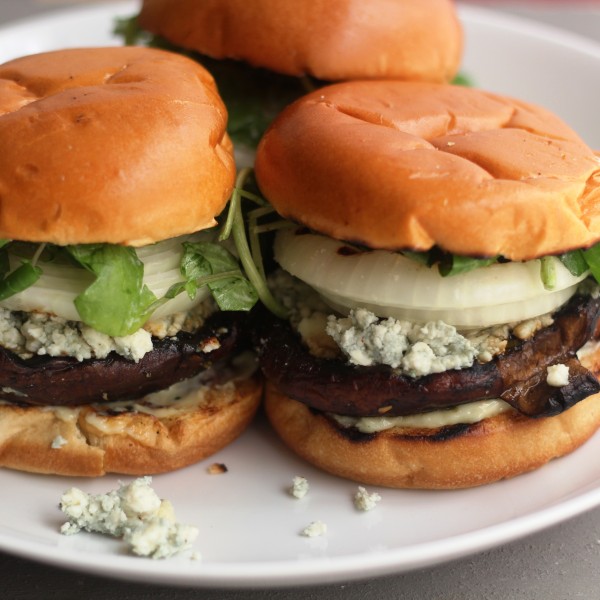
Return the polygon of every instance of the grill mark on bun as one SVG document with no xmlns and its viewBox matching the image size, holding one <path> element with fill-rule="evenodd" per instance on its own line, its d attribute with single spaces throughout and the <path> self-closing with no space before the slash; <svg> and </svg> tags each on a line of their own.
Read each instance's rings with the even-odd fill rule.
<svg viewBox="0 0 600 600">
<path fill-rule="evenodd" d="M 478 424 L 471 424 L 461 423 L 430 430 L 430 432 L 426 432 L 409 435 L 392 431 L 394 436 L 403 439 L 411 439 L 416 441 L 439 442 L 446 442 L 470 433 L 472 429 L 476 428 Z M 424 430 L 418 430 L 422 432 Z"/>
</svg>

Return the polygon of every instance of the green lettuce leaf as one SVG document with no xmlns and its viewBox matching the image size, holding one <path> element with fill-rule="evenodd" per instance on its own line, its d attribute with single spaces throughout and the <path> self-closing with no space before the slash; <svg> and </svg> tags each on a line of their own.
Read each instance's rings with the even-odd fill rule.
<svg viewBox="0 0 600 600">
<path fill-rule="evenodd" d="M 13 240 L 7 239 L 0 239 L 0 301 L 4 300 L 26 289 L 35 283 L 42 274 L 42 270 L 28 260 L 23 260 L 21 265 L 10 273 L 10 263 L 6 246 Z"/>
<path fill-rule="evenodd" d="M 185 242 L 183 246 L 184 252 L 181 264 L 181 273 L 186 278 L 184 282 L 172 286 L 166 296 L 170 298 L 184 291 L 192 298 L 196 295 L 198 289 L 207 285 L 220 309 L 226 311 L 248 311 L 256 304 L 258 297 L 255 289 L 242 272 L 235 257 L 222 245 L 210 242 Z"/>
<path fill-rule="evenodd" d="M 499 260 L 497 257 L 482 259 L 460 256 L 447 253 L 439 263 L 439 272 L 443 277 L 452 276 L 468 272 L 478 268 L 484 267 L 495 263 Z"/>
<path fill-rule="evenodd" d="M 97 330 L 113 337 L 119 337 L 131 334 L 141 327 L 155 308 L 156 297 L 143 282 L 144 267 L 133 248 L 108 244 L 71 245 L 67 247 L 69 254 L 83 267 L 95 275 L 96 279 L 73 301 L 83 322 Z"/>
<path fill-rule="evenodd" d="M 569 271 L 573 276 L 579 276 L 586 272 L 589 268 L 589 267 L 582 250 L 576 250 L 560 255 L 557 257 Z"/>
<path fill-rule="evenodd" d="M 426 265 L 430 267 L 437 265 L 439 273 L 443 277 L 453 276 L 468 272 L 478 268 L 488 266 L 497 262 L 499 257 L 485 258 L 481 259 L 457 255 L 444 251 L 434 246 L 431 250 L 424 252 L 402 251 L 403 255 L 418 263 Z"/>
<path fill-rule="evenodd" d="M 7 274 L 5 264 L 8 262 L 1 258 L 3 275 L 0 281 L 0 301 L 12 296 L 26 289 L 32 285 L 38 280 L 42 273 L 42 269 L 32 264 L 28 261 L 24 261 L 18 268 Z"/>
<path fill-rule="evenodd" d="M 581 251 L 582 256 L 591 272 L 592 275 L 599 284 L 600 282 L 600 244 L 597 244 L 586 250 Z"/>
</svg>

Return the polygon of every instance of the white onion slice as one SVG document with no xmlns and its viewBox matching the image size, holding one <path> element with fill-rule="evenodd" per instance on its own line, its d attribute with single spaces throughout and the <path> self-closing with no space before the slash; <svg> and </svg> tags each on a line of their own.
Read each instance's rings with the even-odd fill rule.
<svg viewBox="0 0 600 600">
<path fill-rule="evenodd" d="M 556 284 L 552 291 L 544 289 L 540 274 L 540 261 L 499 263 L 450 277 L 442 277 L 436 268 L 430 268 L 394 252 L 378 250 L 365 252 L 347 253 L 348 245 L 328 237 L 310 233 L 297 233 L 293 230 L 282 230 L 277 235 L 275 243 L 275 258 L 284 269 L 317 290 L 333 308 L 343 313 L 358 306 L 364 307 L 381 317 L 392 317 L 420 322 L 440 319 L 458 327 L 483 327 L 527 319 L 555 310 L 575 293 L 577 284 L 588 275 L 574 276 L 555 258 Z"/>
<path fill-rule="evenodd" d="M 8 298 L 2 302 L 2 306 L 9 309 L 30 312 L 38 311 L 53 314 L 69 320 L 79 321 L 80 318 L 73 301 L 93 280 L 93 275 L 82 268 L 70 265 L 49 262 L 41 264 L 43 273 L 38 281 L 32 286 L 23 291 Z M 183 236 L 136 249 L 138 256 L 144 264 L 144 281 L 157 297 L 162 298 L 171 285 L 183 280 L 179 269 L 182 253 L 182 241 L 199 241 L 200 235 Z M 152 321 L 179 312 L 186 312 L 204 300 L 210 294 L 205 286 L 198 291 L 194 299 L 183 293 L 159 307 L 152 315 Z M 19 265 L 19 259 L 11 256 L 11 268 Z"/>
</svg>

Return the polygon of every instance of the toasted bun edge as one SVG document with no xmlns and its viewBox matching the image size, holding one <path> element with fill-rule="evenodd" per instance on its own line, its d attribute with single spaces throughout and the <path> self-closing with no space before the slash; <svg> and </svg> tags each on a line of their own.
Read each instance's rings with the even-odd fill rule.
<svg viewBox="0 0 600 600">
<path fill-rule="evenodd" d="M 252 420 L 260 404 L 262 393 L 262 381 L 257 375 L 223 385 L 209 385 L 196 390 L 179 400 L 186 408 L 172 414 L 149 414 L 142 412 L 125 412 L 117 415 L 103 413 L 101 405 L 77 408 L 65 407 L 24 407 L 5 403 L 0 406 L 0 466 L 29 472 L 70 476 L 95 477 L 111 473 L 147 475 L 172 471 L 195 463 L 213 454 L 233 441 L 244 431 Z M 198 404 L 193 404 L 198 393 L 203 400 Z"/>
</svg>

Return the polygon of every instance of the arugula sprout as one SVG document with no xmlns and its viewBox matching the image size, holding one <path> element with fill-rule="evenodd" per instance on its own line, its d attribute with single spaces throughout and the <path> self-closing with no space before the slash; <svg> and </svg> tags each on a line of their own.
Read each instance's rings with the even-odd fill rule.
<svg viewBox="0 0 600 600">
<path fill-rule="evenodd" d="M 430 267 L 437 265 L 439 273 L 443 277 L 453 276 L 468 272 L 478 268 L 488 266 L 499 261 L 498 257 L 486 258 L 481 259 L 452 254 L 435 247 L 430 250 L 425 252 L 403 251 L 401 253 L 412 260 Z"/>
<path fill-rule="evenodd" d="M 96 279 L 80 294 L 75 298 L 74 303 L 83 322 L 97 330 L 113 337 L 119 337 L 131 334 L 141 328 L 155 308 L 156 296 L 143 282 L 144 265 L 137 255 L 134 248 L 109 244 L 86 244 L 67 246 L 68 253 L 83 267 L 95 275 Z"/>
<path fill-rule="evenodd" d="M 470 271 L 474 269 L 491 265 L 501 260 L 500 257 L 482 259 L 455 255 L 435 247 L 425 252 L 402 251 L 403 255 L 410 259 L 430 267 L 437 265 L 440 273 L 443 277 L 456 275 Z M 556 256 L 573 276 L 579 277 L 589 270 L 597 283 L 600 283 L 600 243 L 584 250 L 575 250 Z M 540 277 L 545 288 L 549 290 L 555 289 L 556 281 L 556 264 L 552 257 L 541 257 Z"/>
<path fill-rule="evenodd" d="M 139 24 L 137 15 L 132 17 L 116 18 L 113 30 L 113 34 L 123 38 L 124 45 L 132 45 L 145 44 L 150 42 L 153 36 L 141 28 Z"/>
<path fill-rule="evenodd" d="M 246 191 L 244 187 L 253 170 L 245 167 L 238 175 L 234 191 L 230 200 L 229 210 L 219 238 L 221 242 L 232 236 L 241 262 L 247 277 L 254 287 L 262 303 L 279 318 L 287 318 L 287 311 L 273 296 L 267 285 L 265 273 L 260 252 L 260 246 L 257 237 L 260 232 L 255 221 L 259 216 L 274 212 L 260 196 Z M 249 233 L 252 240 L 249 244 L 241 204 L 242 199 L 247 199 L 257 204 L 263 209 L 267 210 L 251 213 Z"/>
<path fill-rule="evenodd" d="M 440 273 L 443 277 L 452 276 L 468 272 L 478 268 L 484 267 L 498 262 L 498 258 L 496 257 L 481 259 L 456 255 L 450 254 L 446 254 L 439 264 L 438 268 Z"/>
<path fill-rule="evenodd" d="M 49 260 L 60 259 L 87 270 L 95 276 L 95 280 L 80 294 L 75 298 L 74 303 L 82 322 L 105 334 L 115 337 L 120 337 L 131 334 L 142 327 L 156 309 L 180 293 L 186 292 L 193 299 L 200 287 L 208 286 L 220 309 L 225 311 L 250 310 L 258 300 L 257 293 L 241 271 L 237 259 L 226 249 L 217 243 L 209 242 L 184 242 L 180 271 L 185 280 L 172 286 L 162 298 L 158 298 L 143 282 L 144 264 L 138 257 L 135 248 L 109 244 L 85 244 L 60 247 L 41 243 L 33 253 L 31 244 L 15 242 L 10 252 L 23 256 L 22 265 L 10 272 L 7 247 L 11 240 L 0 240 L 0 301 L 33 286 L 44 271 L 36 264 L 43 254 Z"/>
<path fill-rule="evenodd" d="M 587 261 L 582 250 L 576 250 L 560 255 L 557 257 L 573 276 L 579 276 L 586 272 L 589 268 Z"/>
<path fill-rule="evenodd" d="M 20 266 L 8 274 L 4 274 L 0 282 L 0 301 L 3 300 L 28 288 L 38 280 L 42 273 L 42 269 L 25 260 Z"/>
<path fill-rule="evenodd" d="M 451 83 L 455 85 L 459 85 L 467 87 L 473 87 L 474 83 L 470 76 L 464 73 L 458 73 L 452 81 Z"/>
<path fill-rule="evenodd" d="M 596 282 L 600 283 L 600 244 L 596 244 L 588 249 L 581 251 L 582 256 L 596 281 Z"/>
<path fill-rule="evenodd" d="M 42 274 L 42 270 L 35 264 L 45 245 L 41 244 L 32 261 L 27 260 L 23 260 L 21 265 L 11 272 L 10 269 L 10 263 L 6 247 L 12 240 L 6 239 L 0 239 L 0 301 L 4 300 L 28 288 L 36 282 Z"/>
<path fill-rule="evenodd" d="M 75 299 L 75 305 L 83 322 L 97 330 L 115 337 L 131 334 L 142 326 L 157 308 L 184 291 L 192 299 L 201 287 L 207 285 L 221 310 L 227 311 L 250 310 L 258 299 L 256 292 L 239 268 L 237 260 L 228 250 L 216 243 L 208 242 L 184 242 L 180 271 L 185 280 L 171 286 L 163 298 L 159 298 L 143 283 L 144 267 L 133 248 L 106 244 L 71 246 L 66 248 L 77 262 L 96 276 L 96 280 L 81 294 Z"/>
<path fill-rule="evenodd" d="M 185 277 L 185 281 L 170 287 L 165 298 L 172 298 L 182 292 L 187 292 L 190 298 L 194 298 L 199 288 L 207 285 L 220 309 L 226 311 L 248 311 L 254 306 L 258 299 L 258 295 L 249 280 L 245 278 L 238 265 L 237 259 L 225 248 L 218 244 L 210 242 L 183 242 L 184 253 L 181 264 L 181 273 Z"/>
</svg>

